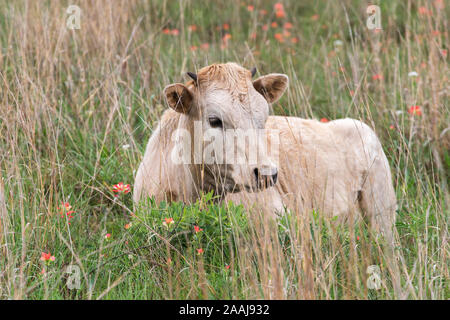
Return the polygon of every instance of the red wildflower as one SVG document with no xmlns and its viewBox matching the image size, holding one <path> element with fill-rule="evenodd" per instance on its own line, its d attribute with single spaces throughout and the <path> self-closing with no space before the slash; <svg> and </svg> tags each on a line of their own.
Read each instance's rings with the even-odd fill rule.
<svg viewBox="0 0 450 320">
<path fill-rule="evenodd" d="M 412 106 L 408 109 L 408 113 L 414 116 L 414 115 L 421 116 L 422 114 L 421 107 L 417 105 L 416 106 Z"/>
<path fill-rule="evenodd" d="M 229 30 L 230 28 L 229 24 L 228 23 L 224 23 L 223 25 L 223 29 L 225 30 Z"/>
<path fill-rule="evenodd" d="M 197 254 L 199 255 L 204 253 L 204 251 L 201 247 L 200 249 L 197 249 Z"/>
<path fill-rule="evenodd" d="M 248 4 L 247 9 L 249 12 L 253 12 L 254 10 L 254 6 L 253 5 L 249 5 Z"/>
<path fill-rule="evenodd" d="M 383 79 L 383 75 L 381 74 L 376 74 L 372 76 L 372 79 L 375 80 L 381 80 Z"/>
<path fill-rule="evenodd" d="M 200 48 L 204 50 L 208 50 L 209 48 L 209 44 L 208 43 L 204 43 L 200 45 Z"/>
<path fill-rule="evenodd" d="M 189 25 L 188 28 L 189 31 L 193 32 L 197 30 L 197 26 L 195 25 Z"/>
<path fill-rule="evenodd" d="M 319 19 L 319 15 L 317 14 L 313 14 L 315 15 L 311 16 L 311 20 L 316 21 Z"/>
<path fill-rule="evenodd" d="M 227 33 L 223 36 L 222 40 L 225 42 L 232 38 L 231 34 Z"/>
<path fill-rule="evenodd" d="M 284 23 L 283 27 L 286 29 L 292 29 L 293 27 L 292 23 L 288 22 Z"/>
<path fill-rule="evenodd" d="M 272 22 L 271 25 L 272 29 L 273 28 L 279 27 L 278 26 L 277 22 Z"/>
<path fill-rule="evenodd" d="M 63 209 L 70 210 L 72 208 L 70 204 L 67 202 L 64 203 L 63 201 L 62 206 L 65 208 Z"/>
<path fill-rule="evenodd" d="M 326 118 L 322 118 L 321 117 L 320 122 L 325 123 L 329 122 L 330 121 Z"/>
<path fill-rule="evenodd" d="M 439 36 L 440 35 L 440 31 L 438 30 L 432 30 L 432 35 L 435 36 Z"/>
<path fill-rule="evenodd" d="M 171 34 L 175 36 L 178 36 L 179 34 L 179 30 L 177 29 L 173 29 L 172 31 L 171 29 Z"/>
<path fill-rule="evenodd" d="M 122 182 L 117 183 L 119 184 L 113 185 L 113 192 L 118 193 L 122 193 L 126 194 L 130 192 L 131 190 L 131 189 L 129 184 L 124 185 L 123 182 Z"/>
<path fill-rule="evenodd" d="M 221 49 L 223 49 L 227 48 L 228 45 L 228 41 L 232 38 L 231 34 L 227 33 L 222 37 L 222 40 Z"/>
<path fill-rule="evenodd" d="M 111 234 L 109 233 L 107 233 L 104 238 L 107 240 L 111 238 Z"/>
<path fill-rule="evenodd" d="M 431 14 L 431 10 L 430 12 L 426 7 L 422 6 L 418 8 L 418 10 L 419 14 L 423 16 L 425 15 L 429 15 Z"/>
<path fill-rule="evenodd" d="M 170 34 L 170 29 L 169 28 L 165 28 L 165 30 L 164 28 L 162 32 L 165 34 Z"/>
<path fill-rule="evenodd" d="M 55 257 L 51 255 L 50 251 L 49 253 L 42 252 L 41 255 L 41 256 L 40 260 L 46 262 L 51 261 L 51 262 L 55 261 Z"/>
<path fill-rule="evenodd" d="M 274 6 L 275 13 L 276 17 L 280 18 L 284 18 L 285 17 L 285 13 L 283 4 L 281 3 L 276 3 Z"/>
<path fill-rule="evenodd" d="M 62 202 L 61 204 L 62 208 L 61 210 L 58 206 L 58 210 L 60 210 L 60 212 L 59 213 L 61 218 L 65 216 L 67 216 L 69 222 L 73 217 L 72 213 L 73 214 L 76 212 L 72 210 L 71 211 L 72 207 L 68 202 Z M 70 222 L 69 223 L 70 225 Z"/>
<path fill-rule="evenodd" d="M 194 226 L 194 231 L 197 233 L 203 231 L 203 229 L 202 229 L 198 226 Z"/>
</svg>

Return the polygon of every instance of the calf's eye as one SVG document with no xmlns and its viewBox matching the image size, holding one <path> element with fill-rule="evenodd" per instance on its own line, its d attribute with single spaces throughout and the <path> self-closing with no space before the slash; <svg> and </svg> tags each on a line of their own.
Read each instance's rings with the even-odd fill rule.
<svg viewBox="0 0 450 320">
<path fill-rule="evenodd" d="M 222 120 L 216 117 L 210 117 L 209 119 L 209 123 L 212 128 L 223 128 L 223 125 Z"/>
</svg>

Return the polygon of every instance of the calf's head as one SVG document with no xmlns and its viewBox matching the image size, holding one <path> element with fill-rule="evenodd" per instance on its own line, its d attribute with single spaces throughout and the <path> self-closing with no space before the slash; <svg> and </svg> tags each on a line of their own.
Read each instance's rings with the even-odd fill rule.
<svg viewBox="0 0 450 320">
<path fill-rule="evenodd" d="M 164 90 L 164 95 L 169 106 L 174 110 L 182 114 L 187 119 L 188 129 L 192 137 L 190 147 L 193 153 L 192 161 L 202 168 L 202 178 L 203 188 L 216 191 L 235 192 L 242 190 L 255 191 L 276 184 L 278 168 L 268 155 L 265 146 L 264 128 L 269 112 L 269 104 L 275 102 L 281 97 L 288 85 L 288 77 L 283 74 L 269 74 L 252 81 L 255 70 L 250 71 L 234 63 L 226 64 L 215 64 L 201 69 L 196 73 L 187 73 L 193 79 L 185 84 L 177 83 L 167 86 Z"/>
</svg>

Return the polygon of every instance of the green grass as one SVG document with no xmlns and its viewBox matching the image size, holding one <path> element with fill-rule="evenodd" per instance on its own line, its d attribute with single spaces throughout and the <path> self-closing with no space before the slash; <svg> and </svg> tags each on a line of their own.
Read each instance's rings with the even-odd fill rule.
<svg viewBox="0 0 450 320">
<path fill-rule="evenodd" d="M 286 17 L 276 18 L 271 1 L 252 1 L 255 9 L 250 12 L 242 1 L 215 3 L 208 1 L 108 1 L 79 2 L 82 11 L 81 30 L 66 30 L 65 25 L 67 2 L 20 2 L 0 1 L 0 299 L 243 299 L 252 298 L 311 299 L 395 299 L 381 240 L 371 233 L 364 220 L 351 227 L 328 219 L 316 212 L 300 217 L 288 211 L 276 224 L 256 210 L 247 213 L 239 204 L 217 204 L 207 194 L 195 204 L 145 202 L 135 207 L 130 193 L 115 198 L 111 187 L 120 181 L 131 184 L 151 133 L 166 107 L 160 94 L 167 84 L 185 81 L 184 73 L 215 62 L 235 61 L 248 68 L 257 66 L 259 74 L 278 72 L 287 74 L 291 80 L 288 92 L 273 108 L 274 114 L 333 119 L 348 117 L 360 119 L 371 126 L 379 136 L 391 165 L 399 206 L 396 225 L 396 257 L 405 299 L 449 299 L 448 188 L 450 161 L 448 78 L 448 7 L 438 8 L 439 2 L 415 1 L 378 1 L 381 8 L 383 32 L 375 33 L 366 28 L 366 1 L 283 1 Z M 81 267 L 80 289 L 68 290 L 66 268 L 69 264 Z M 382 289 L 370 290 L 366 284 L 370 264 L 381 268 Z M 61 202 L 69 202 L 75 212 L 70 222 L 59 216 Z M 285 21 L 294 24 L 282 44 L 275 39 L 275 33 L 282 33 Z M 56 261 L 45 265 L 40 261 L 41 252 L 51 252 Z M 408 114 L 409 106 L 421 106 L 422 116 Z M 179 36 L 164 34 L 166 28 L 179 30 Z M 176 222 L 168 228 L 162 223 L 169 216 Z M 227 32 L 232 36 L 224 48 L 222 38 Z M 419 77 L 408 77 L 410 71 L 418 71 Z M 375 74 L 382 74 L 382 80 L 373 80 Z M 197 31 L 189 31 L 189 25 L 196 25 Z M 423 5 L 431 13 L 423 15 Z M 194 225 L 204 230 L 195 233 Z"/>
</svg>

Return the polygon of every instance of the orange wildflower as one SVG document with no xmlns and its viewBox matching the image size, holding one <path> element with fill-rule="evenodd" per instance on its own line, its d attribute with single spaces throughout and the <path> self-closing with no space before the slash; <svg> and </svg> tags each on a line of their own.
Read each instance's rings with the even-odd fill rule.
<svg viewBox="0 0 450 320">
<path fill-rule="evenodd" d="M 284 18 L 286 15 L 284 11 L 276 11 L 276 12 L 275 14 L 277 18 Z"/>
<path fill-rule="evenodd" d="M 277 34 L 274 34 L 275 39 L 281 43 L 285 42 L 284 41 L 284 39 L 283 34 L 279 33 L 275 33 Z"/>
<path fill-rule="evenodd" d="M 284 10 L 284 7 L 282 3 L 277 3 L 275 4 L 274 5 L 274 10 L 277 11 Z"/>
<path fill-rule="evenodd" d="M 174 222 L 173 218 L 165 218 L 163 222 L 163 225 L 168 228 L 174 223 Z"/>
</svg>

